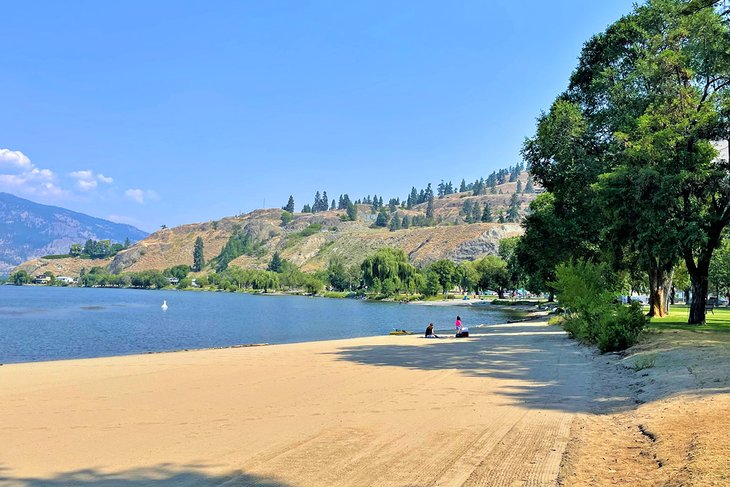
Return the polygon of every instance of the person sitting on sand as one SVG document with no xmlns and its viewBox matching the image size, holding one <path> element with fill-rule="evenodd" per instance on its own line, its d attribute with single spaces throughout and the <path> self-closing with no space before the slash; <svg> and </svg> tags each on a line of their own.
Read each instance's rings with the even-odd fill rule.
<svg viewBox="0 0 730 487">
<path fill-rule="evenodd" d="M 434 327 L 433 323 L 429 323 L 429 324 L 426 329 L 425 334 L 425 338 L 438 338 L 438 336 L 433 333 Z"/>
</svg>

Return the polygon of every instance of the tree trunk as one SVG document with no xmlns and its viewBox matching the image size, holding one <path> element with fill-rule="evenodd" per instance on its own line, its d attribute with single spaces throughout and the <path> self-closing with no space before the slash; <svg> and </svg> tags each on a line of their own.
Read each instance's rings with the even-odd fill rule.
<svg viewBox="0 0 730 487">
<path fill-rule="evenodd" d="M 690 274 L 692 298 L 689 315 L 688 324 L 695 324 L 700 325 L 705 323 L 706 319 L 706 313 L 705 308 L 709 287 L 709 259 L 702 259 L 695 267 L 694 262 Z"/>
<path fill-rule="evenodd" d="M 671 288 L 671 280 L 672 274 L 671 267 L 669 271 L 662 267 L 653 263 L 648 270 L 649 284 L 650 289 L 649 302 L 650 309 L 648 315 L 652 317 L 665 317 L 668 313 L 668 302 L 669 288 Z"/>
<path fill-rule="evenodd" d="M 552 290 L 549 291 L 548 302 L 552 302 L 551 303 L 555 301 L 555 295 L 554 290 L 550 289 Z"/>
<path fill-rule="evenodd" d="M 674 265 L 666 263 L 660 263 L 660 259 L 652 259 L 647 270 L 650 290 L 649 297 L 649 303 L 650 309 L 648 315 L 652 317 L 663 317 L 669 315 L 669 305 L 672 286 L 673 270 Z"/>
<path fill-rule="evenodd" d="M 504 292 L 504 290 L 503 289 L 499 289 L 497 290 L 498 298 L 501 299 L 505 299 Z"/>
<path fill-rule="evenodd" d="M 665 315 L 666 316 L 670 314 L 670 302 L 672 301 L 673 289 L 672 283 L 673 275 L 673 269 L 666 274 L 662 283 L 663 299 L 663 307 Z"/>
</svg>

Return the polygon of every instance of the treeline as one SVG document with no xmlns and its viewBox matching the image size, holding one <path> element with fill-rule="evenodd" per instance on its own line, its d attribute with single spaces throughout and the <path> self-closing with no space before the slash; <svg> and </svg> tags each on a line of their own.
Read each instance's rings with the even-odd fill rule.
<svg viewBox="0 0 730 487">
<path fill-rule="evenodd" d="M 450 194 L 471 192 L 474 196 L 490 193 L 494 194 L 498 193 L 497 186 L 510 182 L 518 182 L 517 193 L 535 193 L 532 178 L 528 177 L 524 189 L 519 176 L 525 169 L 524 162 L 513 166 L 493 172 L 485 179 L 481 178 L 470 183 L 462 180 L 458 188 L 450 181 L 445 183 L 443 179 L 437 186 L 436 197 L 441 198 Z M 333 199 L 330 200 L 326 191 L 316 191 L 313 204 L 306 203 L 302 208 L 302 213 L 314 213 L 332 210 L 346 210 L 353 205 L 372 205 L 372 212 L 377 212 L 384 206 L 386 199 L 376 194 L 366 196 L 353 201 L 348 194 L 341 194 L 337 200 Z M 419 190 L 414 186 L 405 199 L 398 197 L 388 199 L 387 204 L 392 214 L 397 208 L 410 209 L 417 205 L 425 203 L 434 198 L 434 192 L 430 182 L 427 187 Z M 281 208 L 292 215 L 295 211 L 295 201 L 291 194 L 287 204 Z"/>
</svg>

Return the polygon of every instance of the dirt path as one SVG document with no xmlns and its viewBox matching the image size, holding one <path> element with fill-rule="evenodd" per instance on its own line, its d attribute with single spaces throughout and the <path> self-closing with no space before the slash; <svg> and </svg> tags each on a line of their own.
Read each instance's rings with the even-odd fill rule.
<svg viewBox="0 0 730 487">
<path fill-rule="evenodd" d="M 592 390 L 595 356 L 566 337 L 560 330 L 537 321 L 471 329 L 485 334 L 465 340 L 429 340 L 414 336 L 382 337 L 276 346 L 0 366 L 0 486 L 119 485 L 125 487 L 147 485 L 378 486 L 469 486 L 554 485 L 575 416 L 590 411 L 597 399 Z"/>
</svg>

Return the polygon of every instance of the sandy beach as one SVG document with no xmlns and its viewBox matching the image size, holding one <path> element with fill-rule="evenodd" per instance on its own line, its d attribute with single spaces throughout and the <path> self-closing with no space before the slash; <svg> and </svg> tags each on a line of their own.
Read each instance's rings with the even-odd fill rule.
<svg viewBox="0 0 730 487">
<path fill-rule="evenodd" d="M 574 417 L 590 409 L 593 353 L 568 339 L 560 329 L 539 321 L 485 327 L 486 334 L 464 340 L 430 340 L 415 336 L 391 336 L 270 346 L 5 365 L 0 368 L 0 432 L 0 486 L 28 486 L 255 485 L 259 486 L 376 485 L 386 486 L 463 485 L 555 485 Z"/>
</svg>

